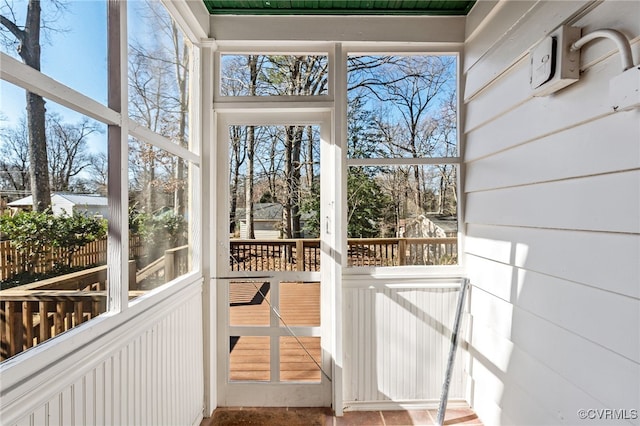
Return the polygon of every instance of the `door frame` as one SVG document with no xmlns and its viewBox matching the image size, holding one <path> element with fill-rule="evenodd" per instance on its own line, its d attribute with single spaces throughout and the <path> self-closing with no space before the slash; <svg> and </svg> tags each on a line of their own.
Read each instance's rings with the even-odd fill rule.
<svg viewBox="0 0 640 426">
<path fill-rule="evenodd" d="M 218 406 L 335 406 L 333 396 L 338 385 L 334 379 L 335 363 L 335 312 L 332 308 L 336 293 L 335 266 L 340 260 L 334 255 L 341 252 L 335 248 L 335 225 L 341 219 L 336 217 L 334 200 L 337 195 L 335 178 L 341 173 L 330 170 L 341 165 L 332 166 L 331 160 L 335 155 L 333 116 L 331 108 L 316 107 L 306 108 L 299 105 L 284 107 L 280 104 L 274 109 L 257 105 L 245 106 L 241 108 L 216 108 L 215 116 L 217 143 L 215 148 L 217 152 L 215 180 L 225 184 L 217 186 L 216 194 L 217 200 L 225 200 L 216 204 L 216 226 L 217 246 L 215 264 L 216 306 L 217 402 Z M 228 211 L 229 144 L 228 129 L 232 125 L 316 125 L 320 127 L 320 160 L 321 168 L 320 179 L 321 191 L 320 233 L 321 271 L 307 273 L 262 271 L 234 273 L 229 270 L 228 243 L 229 216 Z M 280 278 L 292 279 L 299 278 L 318 278 L 321 287 L 320 314 L 321 318 L 320 331 L 322 354 L 322 371 L 320 383 L 280 382 L 230 382 L 229 377 L 229 349 L 228 278 L 237 276 L 239 280 L 250 279 L 252 275 L 262 277 L 268 274 L 272 288 L 280 282 Z M 260 335 L 283 335 L 280 331 L 270 327 Z"/>
</svg>

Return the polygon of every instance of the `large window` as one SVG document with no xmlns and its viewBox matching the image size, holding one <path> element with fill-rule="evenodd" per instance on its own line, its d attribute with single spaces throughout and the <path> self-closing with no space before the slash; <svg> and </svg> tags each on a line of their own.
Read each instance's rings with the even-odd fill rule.
<svg viewBox="0 0 640 426">
<path fill-rule="evenodd" d="M 107 303 L 119 298 L 129 301 L 194 270 L 192 228 L 198 212 L 192 209 L 192 193 L 200 159 L 191 148 L 190 127 L 190 66 L 193 48 L 159 1 L 141 1 L 122 3 L 101 1 L 73 1 L 65 2 L 34 2 L 42 7 L 40 19 L 29 19 L 26 2 L 4 2 L 0 7 L 3 18 L 0 31 L 2 73 L 0 116 L 0 275 L 1 335 L 0 362 L 107 312 L 127 309 L 126 303 Z M 127 3 L 128 52 L 119 52 L 119 42 L 107 47 L 107 39 L 117 40 L 121 33 L 114 18 Z M 128 86 L 128 108 L 121 112 L 117 98 L 107 99 L 107 86 L 119 83 Z M 117 61 L 107 65 L 107 50 L 127 65 L 128 75 L 121 75 Z M 128 206 L 128 214 L 120 214 L 119 206 Z M 40 29 L 40 39 L 33 37 Z"/>
<path fill-rule="evenodd" d="M 129 115 L 135 123 L 152 132 L 133 130 L 134 135 L 129 138 L 129 230 L 131 241 L 139 247 L 132 255 L 132 267 L 136 267 L 136 283 L 130 285 L 141 291 L 152 289 L 190 271 L 192 267 L 192 245 L 189 239 L 191 192 L 190 170 L 195 166 L 187 156 L 190 148 L 189 127 L 190 95 L 190 72 L 191 45 L 159 1 L 128 2 L 128 73 Z M 147 31 L 153 27 L 157 31 Z"/>
<path fill-rule="evenodd" d="M 457 208 L 458 154 L 456 72 L 456 58 L 452 56 L 410 55 L 371 55 L 367 56 L 348 56 L 348 138 L 347 203 L 348 267 L 377 266 L 432 265 L 457 265 Z"/>
</svg>

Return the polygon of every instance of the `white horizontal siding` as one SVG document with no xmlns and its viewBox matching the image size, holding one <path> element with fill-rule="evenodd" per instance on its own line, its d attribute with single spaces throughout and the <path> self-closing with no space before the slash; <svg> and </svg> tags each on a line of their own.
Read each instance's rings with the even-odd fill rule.
<svg viewBox="0 0 640 426">
<path fill-rule="evenodd" d="M 90 356 L 88 362 L 80 364 L 54 380 L 41 383 L 34 379 L 32 387 L 19 397 L 20 401 L 14 401 L 10 409 L 3 411 L 3 424 L 24 425 L 153 425 L 198 424 L 202 418 L 203 396 L 201 306 L 202 302 L 198 284 L 196 292 L 192 287 L 189 297 L 175 295 L 173 305 L 163 304 L 162 311 L 150 316 L 148 311 L 145 319 L 134 319 L 125 325 L 129 331 L 135 330 L 132 337 L 115 345 L 107 345 L 94 352 L 100 356 Z M 83 352 L 82 346 L 77 353 Z"/>
<path fill-rule="evenodd" d="M 354 403 L 410 402 L 427 404 L 437 402 L 440 396 L 450 347 L 451 329 L 453 325 L 459 292 L 456 288 L 445 289 L 415 288 L 382 288 L 346 288 L 344 292 L 345 321 L 343 326 L 345 335 L 344 398 L 347 407 Z M 464 398 L 464 363 L 463 349 L 458 350 L 449 396 L 452 400 Z"/>
<path fill-rule="evenodd" d="M 609 40 L 595 41 L 582 48 L 580 81 L 550 97 L 533 98 L 530 91 L 528 49 L 562 23 L 583 27 L 583 35 L 598 28 L 615 28 L 631 39 L 636 64 L 640 59 L 640 2 L 539 1 L 534 4 L 521 2 L 500 2 L 486 13 L 484 23 L 474 17 L 465 51 L 465 159 L 466 236 L 464 249 L 466 265 L 473 287 L 470 302 L 470 402 L 486 424 L 580 424 L 577 409 L 636 409 L 640 393 L 640 249 L 640 110 L 614 114 L 608 102 L 609 80 L 621 72 L 620 58 Z M 622 424 L 639 424 L 639 419 L 628 419 Z M 496 27 L 504 31 L 504 37 L 496 37 Z"/>
<path fill-rule="evenodd" d="M 515 186 L 601 174 L 640 168 L 640 127 L 635 120 L 630 120 L 627 114 L 612 114 L 546 137 L 493 154 L 480 160 L 469 162 L 467 166 L 467 181 L 466 192 L 473 192 L 501 188 L 506 185 Z M 602 150 L 613 149 L 617 155 L 603 156 Z M 499 166 L 500 173 L 494 173 Z M 506 174 L 510 179 L 505 179 Z"/>
<path fill-rule="evenodd" d="M 640 287 L 637 280 L 640 275 L 640 244 L 636 235 L 611 233 L 501 226 L 474 225 L 470 224 L 467 229 L 465 248 L 467 253 L 490 260 L 497 264 L 513 265 L 527 270 L 546 274 L 550 276 L 629 296 L 636 299 L 640 297 Z"/>
<path fill-rule="evenodd" d="M 526 186 L 471 193 L 467 195 L 467 222 L 475 224 L 484 224 L 599 231 L 629 233 L 640 233 L 640 170 L 580 178 Z"/>
</svg>

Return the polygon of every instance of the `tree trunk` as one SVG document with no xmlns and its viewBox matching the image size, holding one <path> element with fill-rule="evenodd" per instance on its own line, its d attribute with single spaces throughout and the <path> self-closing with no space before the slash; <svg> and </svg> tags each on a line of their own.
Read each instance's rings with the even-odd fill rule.
<svg viewBox="0 0 640 426">
<path fill-rule="evenodd" d="M 186 133 L 188 109 L 188 87 L 187 83 L 189 51 L 185 42 L 180 43 L 179 36 L 179 31 L 177 25 L 172 20 L 172 33 L 174 49 L 176 76 L 180 102 L 178 134 L 178 142 L 183 148 L 188 148 Z M 186 193 L 185 188 L 187 185 L 185 172 L 186 168 L 183 159 L 178 158 L 177 162 L 176 175 L 177 180 L 174 198 L 174 212 L 180 216 L 185 216 L 186 206 Z M 182 56 L 180 50 L 180 46 L 182 46 Z"/>
<path fill-rule="evenodd" d="M 286 201 L 284 207 L 284 225 L 286 238 L 301 238 L 300 209 L 300 184 L 301 180 L 300 165 L 301 143 L 304 127 L 294 126 L 286 126 L 285 149 L 285 169 L 284 171 L 286 183 Z"/>
<path fill-rule="evenodd" d="M 255 126 L 249 126 L 247 130 L 247 176 L 245 190 L 245 204 L 246 238 L 251 239 L 255 239 L 253 202 L 254 194 L 254 170 L 255 138 Z M 249 96 L 255 96 L 257 87 L 258 69 L 258 55 L 248 55 L 248 66 L 250 70 L 250 75 Z"/>
<path fill-rule="evenodd" d="M 51 206 L 51 201 L 47 148 L 45 130 L 45 103 L 42 97 L 27 91 L 27 117 L 29 125 L 29 150 L 30 172 L 30 183 L 32 191 L 33 205 L 34 210 L 40 212 L 44 211 Z"/>
<path fill-rule="evenodd" d="M 238 201 L 238 195 L 240 179 L 240 166 L 245 161 L 241 157 L 241 151 L 240 126 L 231 126 L 231 146 L 232 152 L 231 167 L 232 169 L 230 179 L 231 183 L 230 204 L 230 228 L 229 230 L 231 235 L 235 235 L 237 228 L 236 217 L 236 213 Z"/>
<path fill-rule="evenodd" d="M 50 207 L 51 203 L 46 136 L 45 129 L 45 103 L 43 97 L 27 91 L 26 98 L 29 142 L 30 180 L 33 202 L 33 209 L 37 211 L 43 211 Z M 3 17 L 2 24 L 9 29 L 20 42 L 18 52 L 25 64 L 39 71 L 41 66 L 40 33 L 40 27 L 41 9 L 39 0 L 29 0 L 25 25 L 23 30 L 19 29 L 16 24 Z"/>
<path fill-rule="evenodd" d="M 246 207 L 245 211 L 246 233 L 246 239 L 255 239 L 253 202 L 254 194 L 254 160 L 255 138 L 255 130 L 254 126 L 249 126 L 247 130 L 248 131 L 247 140 L 247 174 L 245 188 L 245 203 Z"/>
</svg>

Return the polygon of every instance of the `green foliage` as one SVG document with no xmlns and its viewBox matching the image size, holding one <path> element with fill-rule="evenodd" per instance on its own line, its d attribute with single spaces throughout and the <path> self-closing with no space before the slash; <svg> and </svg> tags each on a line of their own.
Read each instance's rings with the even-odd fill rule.
<svg viewBox="0 0 640 426">
<path fill-rule="evenodd" d="M 310 191 L 301 199 L 301 211 L 304 218 L 304 226 L 303 228 L 305 236 L 313 238 L 319 238 L 320 220 L 320 186 L 318 181 L 316 179 L 313 184 Z"/>
<path fill-rule="evenodd" d="M 107 220 L 74 211 L 71 216 L 65 214 L 54 217 L 55 228 L 52 233 L 52 246 L 62 249 L 63 256 L 67 261 L 67 266 L 71 267 L 74 253 L 87 244 L 102 238 L 106 236 L 107 226 Z"/>
<path fill-rule="evenodd" d="M 133 208 L 129 210 L 129 220 L 130 232 L 141 236 L 145 244 L 149 249 L 149 262 L 161 257 L 165 250 L 183 245 L 187 243 L 187 237 L 188 223 L 184 217 L 176 214 L 171 210 L 166 211 L 158 214 L 149 214 Z"/>
<path fill-rule="evenodd" d="M 356 238 L 370 238 L 381 237 L 382 224 L 385 218 L 385 212 L 392 202 L 375 181 L 374 177 L 369 175 L 361 168 L 353 167 L 349 169 L 347 177 L 347 184 L 348 192 L 347 196 L 348 212 L 348 236 Z"/>
<path fill-rule="evenodd" d="M 373 177 L 361 168 L 353 167 L 348 169 L 347 184 L 348 192 L 347 196 L 348 208 L 348 237 L 359 238 L 375 238 L 383 237 L 384 230 L 382 225 L 390 220 L 387 213 L 392 210 L 393 203 L 389 196 L 384 193 Z M 301 210 L 305 218 L 304 230 L 306 235 L 317 238 L 320 227 L 320 195 L 319 183 L 315 182 L 313 186 L 302 201 Z"/>
<path fill-rule="evenodd" d="M 0 232 L 4 234 L 18 251 L 25 256 L 26 262 L 26 269 L 31 273 L 49 251 L 52 244 L 55 225 L 55 218 L 51 215 L 49 211 L 41 212 L 33 211 L 31 212 L 20 212 L 13 216 L 5 215 L 0 218 Z"/>
<path fill-rule="evenodd" d="M 107 225 L 106 220 L 75 212 L 70 216 L 65 214 L 57 216 L 52 215 L 50 211 L 40 212 L 34 211 L 30 212 L 21 212 L 13 216 L 7 215 L 0 217 L 0 231 L 10 239 L 11 243 L 19 252 L 25 256 L 27 271 L 32 272 L 39 263 L 43 261 L 52 248 L 61 248 L 63 255 L 62 259 L 69 268 L 72 263 L 74 253 L 80 248 L 88 243 L 104 237 L 106 233 Z M 59 258 L 56 263 L 63 265 Z"/>
</svg>

